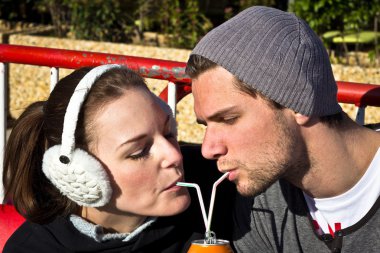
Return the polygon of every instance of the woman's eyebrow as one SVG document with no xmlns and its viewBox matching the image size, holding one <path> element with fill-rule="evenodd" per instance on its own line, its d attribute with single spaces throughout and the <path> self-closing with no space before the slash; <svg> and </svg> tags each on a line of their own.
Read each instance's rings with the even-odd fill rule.
<svg viewBox="0 0 380 253">
<path fill-rule="evenodd" d="M 147 137 L 147 135 L 145 134 L 140 134 L 136 136 L 131 138 L 132 139 L 129 139 L 126 141 L 120 144 L 116 149 L 117 150 L 121 148 L 123 146 L 130 143 L 135 142 L 136 142 L 143 139 Z"/>
</svg>

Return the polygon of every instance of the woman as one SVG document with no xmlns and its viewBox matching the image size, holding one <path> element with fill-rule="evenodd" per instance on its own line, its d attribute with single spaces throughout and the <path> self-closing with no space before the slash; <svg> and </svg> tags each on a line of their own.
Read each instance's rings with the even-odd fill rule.
<svg viewBox="0 0 380 253">
<path fill-rule="evenodd" d="M 94 68 L 81 68 L 59 81 L 47 101 L 34 103 L 28 107 L 18 120 L 12 131 L 6 147 L 4 163 L 4 176 L 5 198 L 11 199 L 16 208 L 27 220 L 10 238 L 4 248 L 4 252 L 175 252 L 186 252 L 190 241 L 202 235 L 192 232 L 197 228 L 189 214 L 190 197 L 186 189 L 176 186 L 176 182 L 184 180 L 182 158 L 176 138 L 176 124 L 167 105 L 149 91 L 143 79 L 132 71 L 119 65 L 104 65 Z"/>
</svg>

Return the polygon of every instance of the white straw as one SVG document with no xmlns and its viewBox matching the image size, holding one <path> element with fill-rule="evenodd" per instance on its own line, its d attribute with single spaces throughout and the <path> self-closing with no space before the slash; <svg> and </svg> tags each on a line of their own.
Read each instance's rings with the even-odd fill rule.
<svg viewBox="0 0 380 253">
<path fill-rule="evenodd" d="M 181 186 L 188 187 L 192 187 L 196 189 L 198 195 L 198 199 L 199 199 L 201 209 L 204 222 L 204 224 L 207 231 L 207 223 L 208 225 L 207 218 L 204 203 L 202 195 L 200 189 L 199 185 L 194 183 L 179 182 L 178 181 L 176 185 Z"/>
<path fill-rule="evenodd" d="M 229 172 L 227 172 L 221 176 L 213 185 L 211 197 L 209 209 L 208 218 L 208 223 L 206 229 L 206 234 L 207 236 L 210 232 L 211 223 L 213 211 L 214 205 L 215 200 L 216 188 L 218 185 L 219 184 L 228 176 Z"/>
</svg>

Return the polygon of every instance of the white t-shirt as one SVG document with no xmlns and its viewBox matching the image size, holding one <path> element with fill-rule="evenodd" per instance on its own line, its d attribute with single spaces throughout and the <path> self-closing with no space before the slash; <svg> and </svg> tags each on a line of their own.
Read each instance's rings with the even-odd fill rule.
<svg viewBox="0 0 380 253">
<path fill-rule="evenodd" d="M 380 195 L 380 148 L 379 148 L 367 170 L 361 179 L 348 191 L 340 195 L 329 198 L 313 198 L 304 193 L 304 196 L 308 206 L 315 228 L 319 234 L 328 233 L 333 234 L 335 231 L 349 227 L 355 224 L 365 216 L 374 204 Z"/>
</svg>

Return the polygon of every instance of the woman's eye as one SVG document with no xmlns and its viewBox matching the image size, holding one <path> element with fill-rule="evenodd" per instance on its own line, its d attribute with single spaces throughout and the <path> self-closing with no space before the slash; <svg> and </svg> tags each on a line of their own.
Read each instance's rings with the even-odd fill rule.
<svg viewBox="0 0 380 253">
<path fill-rule="evenodd" d="M 150 154 L 149 152 L 149 148 L 144 148 L 141 152 L 127 156 L 129 157 L 126 157 L 132 160 L 137 160 L 146 159 L 148 158 Z"/>
</svg>

